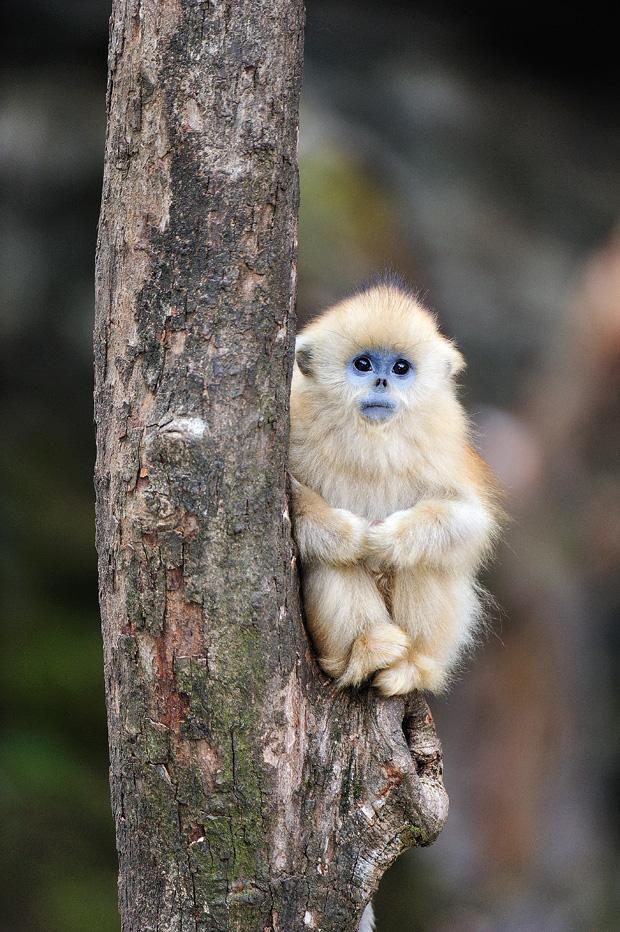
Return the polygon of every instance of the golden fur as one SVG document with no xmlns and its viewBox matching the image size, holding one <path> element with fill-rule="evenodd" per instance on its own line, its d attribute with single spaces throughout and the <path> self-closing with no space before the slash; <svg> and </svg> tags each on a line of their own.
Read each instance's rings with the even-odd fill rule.
<svg viewBox="0 0 620 932">
<path fill-rule="evenodd" d="M 481 612 L 474 578 L 492 543 L 498 522 L 489 470 L 469 444 L 467 419 L 456 394 L 454 377 L 465 364 L 457 348 L 439 333 L 433 317 L 408 293 L 384 283 L 345 300 L 310 322 L 298 337 L 291 397 L 290 469 L 292 474 L 294 529 L 302 563 L 305 613 L 323 668 L 343 686 L 356 685 L 374 675 L 373 684 L 386 696 L 418 689 L 440 690 L 471 637 Z M 369 421 L 360 412 L 355 400 L 360 391 L 346 379 L 346 364 L 357 352 L 384 348 L 405 354 L 416 366 L 412 385 L 394 388 L 400 406 L 391 421 Z"/>
</svg>

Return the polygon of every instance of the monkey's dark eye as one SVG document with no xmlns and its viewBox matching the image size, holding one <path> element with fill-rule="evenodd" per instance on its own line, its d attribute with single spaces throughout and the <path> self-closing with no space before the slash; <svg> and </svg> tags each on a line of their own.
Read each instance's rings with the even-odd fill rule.
<svg viewBox="0 0 620 932">
<path fill-rule="evenodd" d="M 400 376 L 405 375 L 410 371 L 411 367 L 410 363 L 405 360 L 401 359 L 395 362 L 392 368 L 392 370 L 395 374 Z"/>
<path fill-rule="evenodd" d="M 355 359 L 353 364 L 356 369 L 361 372 L 368 372 L 372 370 L 372 364 L 370 360 L 367 356 L 360 356 Z"/>
</svg>

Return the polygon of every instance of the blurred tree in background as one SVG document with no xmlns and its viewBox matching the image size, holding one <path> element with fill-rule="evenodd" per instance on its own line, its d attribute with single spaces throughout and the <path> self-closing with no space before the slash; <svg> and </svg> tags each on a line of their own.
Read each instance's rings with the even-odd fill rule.
<svg viewBox="0 0 620 932">
<path fill-rule="evenodd" d="M 445 833 L 431 851 L 403 858 L 386 878 L 379 899 L 380 932 L 616 928 L 620 925 L 617 879 L 620 845 L 618 818 L 620 692 L 612 674 L 620 656 L 618 632 L 619 495 L 620 249 L 617 236 L 620 153 L 612 30 L 597 7 L 539 8 L 534 19 L 510 2 L 491 15 L 481 4 L 401 3 L 372 4 L 309 0 L 306 77 L 301 132 L 300 318 L 305 318 L 385 264 L 409 275 L 468 356 L 463 393 L 479 427 L 479 441 L 506 485 L 513 523 L 491 584 L 500 604 L 491 635 L 450 697 L 433 703 L 443 741 L 452 811 Z M 1 565 L 3 572 L 2 694 L 4 715 L 0 749 L 2 927 L 20 932 L 112 932 L 117 929 L 115 856 L 110 812 L 94 546 L 91 340 L 94 244 L 101 186 L 108 5 L 97 0 L 13 1 L 7 7 L 0 118 L 2 312 L 0 322 L 3 439 L 0 448 Z"/>
</svg>

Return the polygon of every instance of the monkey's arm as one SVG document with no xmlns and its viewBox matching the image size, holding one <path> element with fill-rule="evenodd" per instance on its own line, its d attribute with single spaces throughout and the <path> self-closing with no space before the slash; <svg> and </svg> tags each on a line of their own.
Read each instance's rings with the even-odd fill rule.
<svg viewBox="0 0 620 932">
<path fill-rule="evenodd" d="M 478 565 L 492 541 L 496 526 L 492 512 L 476 494 L 472 493 L 445 499 L 436 498 L 423 500 L 410 509 L 395 512 L 383 521 L 369 528 L 368 537 L 369 562 L 371 566 L 405 568 L 423 562 L 437 567 L 470 569 Z"/>
<path fill-rule="evenodd" d="M 294 534 L 302 560 L 313 561 L 334 565 L 347 565 L 359 562 L 366 555 L 366 537 L 368 522 L 364 519 L 345 509 L 333 508 L 317 493 L 291 476 L 291 484 L 293 503 L 293 520 Z"/>
</svg>

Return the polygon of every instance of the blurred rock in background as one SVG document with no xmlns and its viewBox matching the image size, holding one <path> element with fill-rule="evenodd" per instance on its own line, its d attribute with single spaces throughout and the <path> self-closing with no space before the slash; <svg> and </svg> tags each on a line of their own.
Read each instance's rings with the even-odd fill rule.
<svg viewBox="0 0 620 932">
<path fill-rule="evenodd" d="M 510 2 L 492 14 L 481 4 L 309 1 L 306 76 L 300 135 L 301 185 L 299 315 L 304 320 L 381 268 L 392 266 L 408 277 L 468 355 L 463 394 L 477 426 L 478 443 L 504 482 L 511 523 L 489 586 L 496 599 L 488 636 L 449 697 L 432 702 L 444 744 L 452 816 L 436 847 L 403 856 L 384 880 L 378 899 L 379 932 L 452 932 L 607 929 L 620 927 L 617 879 L 620 844 L 618 817 L 620 693 L 613 674 L 620 657 L 617 629 L 620 550 L 620 203 L 620 144 L 612 29 L 596 6 L 526 11 Z M 102 168 L 108 4 L 99 0 L 13 1 L 7 9 L 0 115 L 2 313 L 0 319 L 3 442 L 0 446 L 1 560 L 4 581 L 1 691 L 5 716 L 0 746 L 3 823 L 0 869 L 4 926 L 18 932 L 110 932 L 118 928 L 93 540 L 91 354 L 94 250 Z"/>
</svg>

